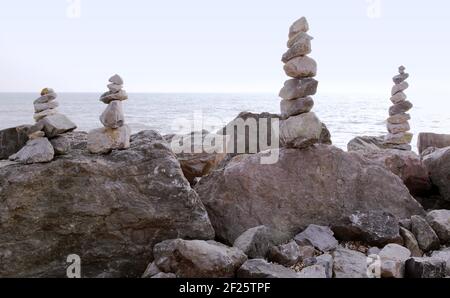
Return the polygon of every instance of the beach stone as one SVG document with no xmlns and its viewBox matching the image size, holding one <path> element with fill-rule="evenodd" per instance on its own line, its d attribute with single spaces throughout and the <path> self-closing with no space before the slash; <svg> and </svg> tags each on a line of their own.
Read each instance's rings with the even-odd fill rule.
<svg viewBox="0 0 450 298">
<path fill-rule="evenodd" d="M 399 226 L 398 221 L 395 216 L 387 212 L 375 210 L 374 211 L 364 212 L 358 212 L 348 217 L 346 222 L 341 225 L 332 227 L 336 236 L 339 240 L 352 241 L 362 241 L 370 245 L 375 246 L 382 247 L 390 243 L 402 244 L 402 239 L 399 233 Z"/>
<path fill-rule="evenodd" d="M 262 224 L 293 236 L 304 230 L 312 223 L 324 226 L 338 225 L 344 222 L 345 218 L 358 211 L 365 212 L 372 210 L 386 211 L 398 218 L 408 218 L 415 214 L 425 214 L 422 207 L 411 195 L 401 179 L 380 165 L 355 153 L 349 153 L 330 145 L 317 144 L 302 150 L 279 148 L 278 162 L 271 164 L 261 164 L 262 153 L 236 156 L 225 164 L 201 179 L 195 188 L 209 212 L 211 220 L 219 238 L 231 243 L 245 231 L 251 228 Z"/>
<path fill-rule="evenodd" d="M 2 130 L 0 130 L 0 159 L 7 159 L 13 154 L 17 152 L 24 147 L 29 139 L 28 137 L 28 133 L 31 126 L 29 125 L 22 125 L 24 126 L 19 126 Z"/>
<path fill-rule="evenodd" d="M 422 250 L 421 250 L 417 241 L 413 233 L 408 230 L 408 229 L 401 227 L 400 229 L 400 233 L 403 239 L 404 245 L 404 246 L 410 250 L 412 258 L 413 257 L 422 257 L 424 254 Z"/>
<path fill-rule="evenodd" d="M 110 92 L 115 93 L 119 92 L 121 89 L 122 91 L 123 85 L 119 85 L 114 83 L 112 83 L 108 85 L 107 86 L 110 91 Z"/>
<path fill-rule="evenodd" d="M 52 138 L 64 133 L 72 131 L 76 129 L 77 127 L 68 117 L 62 114 L 57 113 L 57 114 L 50 115 L 41 120 L 39 124 L 43 126 L 43 130 L 48 138 Z"/>
<path fill-rule="evenodd" d="M 309 78 L 300 80 L 296 79 L 292 79 L 285 82 L 284 87 L 280 91 L 279 96 L 284 99 L 291 100 L 299 98 L 304 98 L 316 94 L 318 85 L 318 81 L 312 78 Z"/>
<path fill-rule="evenodd" d="M 55 153 L 55 155 L 65 155 L 69 153 L 71 148 L 71 145 L 68 139 L 62 136 L 58 136 L 50 140 L 50 142 L 52 145 L 54 149 Z"/>
<path fill-rule="evenodd" d="M 155 263 L 162 272 L 169 273 L 174 273 L 177 277 L 184 278 L 235 278 L 236 272 L 247 259 L 247 257 L 243 252 L 236 248 L 227 246 L 215 241 L 193 240 L 188 240 L 176 239 L 174 240 L 167 240 L 155 245 L 153 252 Z"/>
<path fill-rule="evenodd" d="M 406 248 L 397 244 L 389 244 L 380 251 L 379 256 L 381 260 L 381 277 L 386 278 L 404 278 L 405 274 L 405 263 L 411 256 L 411 252 Z"/>
<path fill-rule="evenodd" d="M 407 144 L 411 143 L 413 136 L 413 134 L 408 132 L 404 132 L 404 133 L 391 134 L 391 133 L 388 134 L 385 139 L 385 143 L 390 144 L 400 145 L 401 144 Z"/>
<path fill-rule="evenodd" d="M 426 218 L 427 221 L 436 233 L 440 240 L 442 244 L 450 244 L 450 210 L 435 210 L 428 213 L 428 214 Z"/>
<path fill-rule="evenodd" d="M 420 216 L 412 216 L 411 219 L 412 228 L 412 232 L 416 238 L 418 242 L 419 246 L 424 252 L 428 252 L 432 250 L 438 250 L 440 247 L 440 241 L 438 237 L 434 231 L 424 218 Z"/>
<path fill-rule="evenodd" d="M 286 63 L 284 67 L 285 73 L 289 76 L 294 78 L 299 79 L 314 77 L 317 75 L 317 64 L 315 60 L 309 57 L 305 56 L 297 57 L 291 59 Z M 292 53 L 287 52 L 286 55 L 289 54 L 292 56 Z M 290 48 L 293 49 L 295 48 Z"/>
<path fill-rule="evenodd" d="M 435 259 L 439 259 L 445 262 L 446 264 L 446 276 L 449 277 L 450 277 L 450 248 L 445 248 L 439 251 L 436 251 L 432 253 L 431 257 Z"/>
<path fill-rule="evenodd" d="M 287 43 L 287 47 L 290 48 L 294 46 L 294 44 L 299 43 L 299 42 L 302 43 L 313 40 L 313 37 L 309 35 L 305 32 L 299 32 L 291 38 L 290 37 Z"/>
<path fill-rule="evenodd" d="M 18 162 L 24 164 L 42 163 L 46 163 L 52 161 L 54 157 L 54 150 L 51 144 L 47 138 L 36 138 L 38 139 L 29 140 L 23 148 L 18 152 L 9 157 L 9 160 Z"/>
<path fill-rule="evenodd" d="M 299 274 L 299 278 L 321 279 L 323 279 L 328 278 L 327 274 L 326 269 L 323 265 L 313 265 L 303 269 Z"/>
<path fill-rule="evenodd" d="M 394 85 L 392 89 L 392 93 L 391 91 L 392 96 L 396 95 L 397 93 L 402 92 L 407 89 L 409 88 L 409 84 L 406 82 L 402 82 L 402 83 Z"/>
<path fill-rule="evenodd" d="M 424 133 L 420 133 L 418 137 L 418 144 L 419 154 L 423 153 L 426 149 L 432 147 L 436 148 L 441 149 L 441 148 L 450 147 L 450 134 L 446 134 Z"/>
<path fill-rule="evenodd" d="M 311 43 L 311 39 L 309 38 L 306 38 L 302 39 L 298 39 L 288 50 L 282 57 L 282 62 L 286 63 L 292 59 L 297 57 L 301 57 L 310 54 L 312 50 Z"/>
<path fill-rule="evenodd" d="M 321 255 L 316 258 L 317 264 L 318 265 L 322 265 L 325 269 L 325 274 L 327 278 L 332 278 L 333 276 L 333 270 L 334 260 L 332 255 L 328 253 L 324 253 L 326 254 Z"/>
<path fill-rule="evenodd" d="M 310 112 L 312 109 L 314 105 L 314 101 L 312 97 L 308 97 L 304 98 L 300 98 L 291 100 L 282 100 L 280 105 L 282 118 L 286 118 Z"/>
<path fill-rule="evenodd" d="M 109 128 L 113 128 L 115 129 L 123 126 L 125 122 L 123 109 L 121 101 L 116 100 L 110 102 L 104 112 L 100 115 L 100 120 L 105 127 Z"/>
<path fill-rule="evenodd" d="M 405 73 L 401 73 L 403 74 L 400 74 L 394 77 L 393 80 L 395 84 L 399 84 L 403 82 L 409 78 L 409 74 Z"/>
<path fill-rule="evenodd" d="M 48 109 L 50 110 L 46 110 L 39 113 L 35 113 L 33 117 L 35 120 L 37 122 L 46 117 L 57 114 L 58 113 L 57 109 Z"/>
<path fill-rule="evenodd" d="M 384 141 L 385 137 L 383 136 L 378 137 L 372 136 L 359 136 L 354 138 L 347 144 L 347 148 L 348 152 L 357 151 L 376 151 L 382 149 L 384 149 Z"/>
<path fill-rule="evenodd" d="M 411 128 L 408 122 L 406 122 L 402 124 L 392 124 L 388 123 L 387 128 L 388 128 L 388 132 L 392 134 L 396 134 L 406 132 L 408 132 Z"/>
<path fill-rule="evenodd" d="M 42 112 L 46 110 L 53 109 L 57 108 L 59 105 L 60 104 L 56 101 L 49 101 L 51 102 L 43 103 L 38 103 L 34 104 L 34 108 L 36 113 L 38 113 Z"/>
<path fill-rule="evenodd" d="M 309 225 L 308 228 L 301 233 L 295 236 L 294 240 L 301 246 L 310 245 L 314 247 L 323 252 L 328 252 L 334 250 L 338 245 L 338 241 L 335 239 L 333 231 L 328 227 L 315 225 Z"/>
<path fill-rule="evenodd" d="M 289 267 L 294 265 L 298 263 L 301 258 L 300 252 L 300 248 L 295 241 L 290 241 L 289 243 L 277 246 L 272 246 L 269 251 L 268 256 L 269 261 L 273 262 Z"/>
<path fill-rule="evenodd" d="M 239 270 L 238 269 L 237 276 L 239 278 L 253 278 L 251 279 L 260 278 L 299 278 L 298 273 L 291 269 L 285 267 L 281 265 L 270 263 L 262 259 L 253 259 L 245 262 Z"/>
<path fill-rule="evenodd" d="M 291 117 L 285 120 L 280 121 L 280 141 L 282 146 L 293 148 L 305 148 L 314 144 L 318 142 L 321 136 L 322 130 L 322 122 L 318 118 L 313 112 L 310 112 L 299 115 Z"/>
<path fill-rule="evenodd" d="M 289 30 L 289 38 L 291 38 L 298 34 L 302 32 L 306 32 L 305 33 L 309 31 L 309 25 L 307 20 L 305 17 L 301 17 L 300 19 L 294 22 L 291 26 Z"/>
<path fill-rule="evenodd" d="M 363 254 L 359 252 L 340 247 L 333 252 L 334 262 L 333 270 L 335 278 L 367 278 L 367 257 Z"/>
<path fill-rule="evenodd" d="M 100 99 L 103 103 L 108 104 L 113 101 L 123 101 L 128 99 L 128 96 L 125 90 L 124 91 L 123 89 L 118 92 L 113 93 L 113 92 L 110 91 L 103 94 L 102 95 Z"/>
<path fill-rule="evenodd" d="M 38 131 L 34 132 L 28 135 L 29 140 L 32 140 L 45 137 L 45 133 L 42 131 Z"/>
<path fill-rule="evenodd" d="M 398 93 L 393 96 L 392 96 L 390 100 L 395 104 L 397 104 L 406 100 L 407 98 L 406 94 L 404 92 L 400 92 Z"/>
<path fill-rule="evenodd" d="M 110 152 L 113 150 L 119 150 L 128 149 L 130 146 L 130 141 L 131 129 L 127 124 L 117 129 L 105 128 L 101 128 L 92 130 L 88 133 L 87 146 L 90 153 L 97 154 L 105 154 Z"/>
<path fill-rule="evenodd" d="M 444 278 L 446 271 L 446 264 L 444 260 L 437 258 L 430 258 L 424 257 L 426 258 L 411 258 L 406 261 L 406 278 L 420 278 L 422 279 L 427 278 Z"/>
<path fill-rule="evenodd" d="M 401 102 L 392 106 L 389 110 L 389 115 L 392 116 L 399 114 L 405 113 L 410 110 L 413 106 L 414 105 L 410 102 L 408 101 L 404 101 L 402 102 Z"/>
<path fill-rule="evenodd" d="M 197 194 L 183 176 L 179 163 L 165 140 L 156 131 L 143 131 L 132 136 L 130 150 L 116 151 L 108 155 L 92 155 L 85 149 L 86 135 L 80 132 L 73 132 L 63 135 L 72 140 L 70 154 L 56 159 L 50 163 L 27 165 L 15 164 L 0 168 L 0 201 L 9 203 L 0 205 L 0 254 L 2 258 L 0 264 L 0 277 L 66 277 L 67 255 L 78 253 L 82 261 L 82 277 L 95 277 L 103 274 L 110 277 L 140 277 L 153 257 L 153 245 L 175 237 L 190 239 L 208 240 L 214 238 L 214 232 L 207 213 Z"/>
<path fill-rule="evenodd" d="M 53 92 L 54 93 L 50 93 L 43 95 L 37 99 L 33 102 L 35 105 L 38 104 L 44 104 L 54 100 L 57 98 L 57 94 Z"/>
<path fill-rule="evenodd" d="M 265 258 L 271 246 L 281 243 L 284 239 L 283 235 L 274 230 L 269 228 L 265 226 L 259 226 L 248 230 L 236 239 L 233 246 L 239 249 L 245 253 L 249 258 Z"/>
<path fill-rule="evenodd" d="M 411 118 L 410 114 L 405 113 L 401 113 L 392 116 L 387 119 L 387 122 L 391 124 L 401 124 L 406 122 L 410 120 Z"/>
<path fill-rule="evenodd" d="M 432 183 L 438 187 L 440 195 L 441 195 L 444 201 L 450 201 L 450 147 L 445 147 L 447 148 L 437 149 L 432 153 L 427 155 L 423 158 L 423 162 L 429 172 Z"/>
<path fill-rule="evenodd" d="M 123 79 L 118 75 L 116 74 L 110 78 L 109 81 L 110 82 L 117 85 L 123 85 L 124 83 Z"/>
</svg>

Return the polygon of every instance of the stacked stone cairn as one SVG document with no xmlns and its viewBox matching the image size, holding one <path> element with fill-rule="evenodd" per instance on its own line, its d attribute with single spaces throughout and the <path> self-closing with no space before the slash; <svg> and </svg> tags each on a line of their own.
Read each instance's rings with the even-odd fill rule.
<svg viewBox="0 0 450 298">
<path fill-rule="evenodd" d="M 64 115 L 58 112 L 56 108 L 60 105 L 56 100 L 57 95 L 53 89 L 49 88 L 46 88 L 41 91 L 40 97 L 34 101 L 34 108 L 35 110 L 34 119 L 36 123 L 28 129 L 28 141 L 24 147 L 17 153 L 9 157 L 10 160 L 27 164 L 49 162 L 54 158 L 55 153 L 60 153 L 58 149 L 55 151 L 52 140 L 65 133 L 72 131 L 78 127 Z"/>
<path fill-rule="evenodd" d="M 285 72 L 291 79 L 286 81 L 279 95 L 282 99 L 280 106 L 282 119 L 280 123 L 280 142 L 282 146 L 292 148 L 303 148 L 311 146 L 319 141 L 322 130 L 322 123 L 315 114 L 311 111 L 314 105 L 314 101 L 311 96 L 317 93 L 318 81 L 314 79 L 317 73 L 317 65 L 315 61 L 306 55 L 311 54 L 311 41 L 313 38 L 306 33 L 310 30 L 306 17 L 302 17 L 293 24 L 290 28 L 288 46 L 288 51 L 283 55 L 282 60 L 285 64 L 284 68 Z"/>
<path fill-rule="evenodd" d="M 408 131 L 411 129 L 408 121 L 412 118 L 407 112 L 414 106 L 410 101 L 407 101 L 407 97 L 404 92 L 409 86 L 406 80 L 409 76 L 409 74 L 405 72 L 405 66 L 399 66 L 399 75 L 396 75 L 393 79 L 395 85 L 392 89 L 392 94 L 391 101 L 395 104 L 389 108 L 389 117 L 387 120 L 387 128 L 389 133 L 385 139 L 385 143 L 386 147 L 396 149 L 410 151 L 412 148 L 410 144 L 414 135 Z"/>
<path fill-rule="evenodd" d="M 105 154 L 109 153 L 113 150 L 122 150 L 130 147 L 130 141 L 131 131 L 128 125 L 125 124 L 124 114 L 122 105 L 122 101 L 127 100 L 128 96 L 125 90 L 123 90 L 123 79 L 117 74 L 109 79 L 110 84 L 107 86 L 109 91 L 101 95 L 100 101 L 108 105 L 106 109 L 99 118 L 104 127 L 90 131 L 88 135 L 88 150 L 94 154 Z"/>
</svg>

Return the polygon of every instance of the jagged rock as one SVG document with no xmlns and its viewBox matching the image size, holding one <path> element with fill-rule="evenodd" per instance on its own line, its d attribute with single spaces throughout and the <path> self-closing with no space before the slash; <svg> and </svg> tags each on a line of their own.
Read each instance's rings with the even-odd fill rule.
<svg viewBox="0 0 450 298">
<path fill-rule="evenodd" d="M 419 153 L 421 154 L 428 148 L 432 147 L 442 149 L 440 148 L 450 147 L 450 134 L 444 134 L 424 133 L 420 133 L 418 137 L 418 145 Z"/>
<path fill-rule="evenodd" d="M 300 248 L 295 241 L 290 241 L 289 243 L 277 246 L 272 246 L 269 251 L 268 258 L 270 261 L 289 267 L 294 265 L 298 263 L 301 257 Z"/>
<path fill-rule="evenodd" d="M 246 255 L 237 248 L 231 248 L 215 241 L 189 240 L 176 239 L 174 240 L 168 240 L 155 245 L 153 252 L 156 264 L 161 271 L 167 273 L 174 273 L 177 277 L 184 278 L 230 278 L 235 277 L 236 272 L 247 259 Z"/>
<path fill-rule="evenodd" d="M 31 126 L 27 125 L 26 125 L 0 130 L 0 159 L 6 159 L 13 154 L 17 152 L 25 146 L 28 140 L 28 131 Z"/>
<path fill-rule="evenodd" d="M 280 91 L 279 96 L 284 99 L 291 100 L 299 98 L 304 98 L 316 94 L 318 85 L 318 81 L 312 78 L 307 78 L 300 80 L 296 79 L 292 79 L 285 82 L 284 87 Z"/>
<path fill-rule="evenodd" d="M 334 277 L 339 278 L 367 278 L 367 259 L 365 255 L 359 252 L 340 247 L 335 251 L 333 252 L 334 260 L 334 268 L 333 266 Z"/>
<path fill-rule="evenodd" d="M 406 261 L 406 278 L 444 278 L 446 270 L 445 267 L 445 261 L 438 258 L 411 258 Z"/>
<path fill-rule="evenodd" d="M 408 249 L 397 244 L 389 244 L 383 248 L 379 254 L 381 261 L 381 277 L 388 278 L 403 278 L 405 275 L 405 262 L 411 257 L 411 253 Z"/>
<path fill-rule="evenodd" d="M 87 147 L 89 151 L 94 154 L 105 154 L 110 152 L 113 150 L 121 150 L 126 149 L 130 147 L 130 140 L 131 130 L 127 124 L 117 129 L 105 128 L 94 129 L 90 131 L 87 137 Z"/>
<path fill-rule="evenodd" d="M 317 74 L 317 64 L 315 60 L 307 56 L 300 56 L 302 57 L 297 57 L 290 60 L 285 64 L 284 69 L 285 73 L 289 76 L 296 79 L 301 79 L 315 77 Z M 310 95 L 312 94 L 307 94 Z"/>
<path fill-rule="evenodd" d="M 333 276 L 333 270 L 334 260 L 332 255 L 327 253 L 317 257 L 316 260 L 318 265 L 322 265 L 325 269 L 325 273 L 327 278 L 332 278 Z"/>
<path fill-rule="evenodd" d="M 328 278 L 327 275 L 326 269 L 324 266 L 320 265 L 313 265 L 303 269 L 299 274 L 299 278 L 308 278 L 321 279 Z"/>
<path fill-rule="evenodd" d="M 388 211 L 398 218 L 407 218 L 414 214 L 424 215 L 423 209 L 417 201 L 411 197 L 408 190 L 399 178 L 382 167 L 354 153 L 347 153 L 333 146 L 316 145 L 302 150 L 281 148 L 279 152 L 279 159 L 277 163 L 269 165 L 261 163 L 262 154 L 244 155 L 233 158 L 224 167 L 214 171 L 200 181 L 196 186 L 196 190 L 207 208 L 217 235 L 231 243 L 247 229 L 263 224 L 294 236 L 312 223 L 320 225 L 338 225 L 348 216 L 358 211 L 365 212 L 372 210 Z"/>
<path fill-rule="evenodd" d="M 416 238 L 418 242 L 420 248 L 425 252 L 431 251 L 432 250 L 436 250 L 440 248 L 440 241 L 438 237 L 434 231 L 424 218 L 417 216 L 412 216 L 411 218 L 412 232 Z"/>
<path fill-rule="evenodd" d="M 115 129 L 119 128 L 123 126 L 125 122 L 123 109 L 121 101 L 117 100 L 115 101 L 111 101 L 105 111 L 101 114 L 100 119 L 101 123 L 107 128 L 115 128 Z"/>
<path fill-rule="evenodd" d="M 332 227 L 337 239 L 348 241 L 362 241 L 370 245 L 382 247 L 390 243 L 402 244 L 402 239 L 399 233 L 399 226 L 398 221 L 395 216 L 387 212 L 379 211 L 371 211 L 363 213 L 358 212 L 348 217 L 346 222 L 341 225 Z"/>
<path fill-rule="evenodd" d="M 432 153 L 427 155 L 423 158 L 423 162 L 427 168 L 431 179 L 433 184 L 437 186 L 442 197 L 445 201 L 450 201 L 450 175 L 449 177 L 450 169 L 450 147 L 445 147 L 447 148 L 437 149 Z"/>
<path fill-rule="evenodd" d="M 280 141 L 282 146 L 293 148 L 305 148 L 319 142 L 323 128 L 322 123 L 314 112 L 310 112 L 295 116 L 294 116 L 280 122 Z"/>
<path fill-rule="evenodd" d="M 310 97 L 305 97 L 307 98 L 302 98 L 291 100 L 282 100 L 280 105 L 282 118 L 286 118 L 310 112 L 312 109 L 314 105 L 314 100 Z"/>
<path fill-rule="evenodd" d="M 298 244 L 302 246 L 307 245 L 311 245 L 323 252 L 328 252 L 334 250 L 338 246 L 338 242 L 334 237 L 334 233 L 329 227 L 314 225 L 309 225 L 308 228 L 301 233 L 297 235 L 294 239 Z"/>
<path fill-rule="evenodd" d="M 280 265 L 269 263 L 262 259 L 253 259 L 245 262 L 239 270 L 238 269 L 237 276 L 239 278 L 254 278 L 252 279 L 259 278 L 299 278 L 299 275 L 293 270 Z"/>
<path fill-rule="evenodd" d="M 23 148 L 18 152 L 9 157 L 9 160 L 18 162 L 24 164 L 42 163 L 46 163 L 52 161 L 54 157 L 54 150 L 51 144 L 47 138 L 41 138 L 43 137 L 35 139 L 29 140 Z"/>
<path fill-rule="evenodd" d="M 404 245 L 404 246 L 410 250 L 412 258 L 413 257 L 423 257 L 423 252 L 420 248 L 418 243 L 413 233 L 406 229 L 407 228 L 400 227 L 400 233 L 403 239 Z"/>
<path fill-rule="evenodd" d="M 47 116 L 38 123 L 43 126 L 43 130 L 48 138 L 52 138 L 57 136 L 58 135 L 75 130 L 77 127 L 73 122 L 64 115 L 62 114 L 52 114 L 54 115 Z"/>
<path fill-rule="evenodd" d="M 439 259 L 445 262 L 446 264 L 446 273 L 447 277 L 450 277 L 450 248 L 446 248 L 439 251 L 436 251 L 432 253 L 431 257 L 435 259 Z"/>
<path fill-rule="evenodd" d="M 450 244 L 450 210 L 435 210 L 428 213 L 428 214 L 426 218 L 427 221 L 433 229 L 439 238 L 442 244 Z"/>
<path fill-rule="evenodd" d="M 245 253 L 249 258 L 265 258 L 271 246 L 279 244 L 284 241 L 287 237 L 276 231 L 265 226 L 260 226 L 253 228 L 249 229 L 236 239 L 233 246 L 239 249 Z"/>
<path fill-rule="evenodd" d="M 411 108 L 412 110 L 413 105 L 411 102 L 407 101 L 402 101 L 404 102 L 401 102 L 392 106 L 389 110 L 389 115 L 392 116 L 399 114 L 402 114 L 408 112 Z"/>
<path fill-rule="evenodd" d="M 11 164 L 0 168 L 0 202 L 9 202 L 0 206 L 0 254 L 2 258 L 0 265 L 0 277 L 66 277 L 67 256 L 76 253 L 82 258 L 82 277 L 95 277 L 102 274 L 109 277 L 139 277 L 152 259 L 152 246 L 159 242 L 176 237 L 191 239 L 214 239 L 214 231 L 203 205 L 184 177 L 178 162 L 167 144 L 159 134 L 153 131 L 144 131 L 132 137 L 131 148 L 125 151 L 116 151 L 109 155 L 91 155 L 84 149 L 75 149 L 83 146 L 82 134 L 70 133 L 79 137 L 80 141 L 74 141 L 69 155 L 62 156 L 50 163 L 26 166 Z"/>
<path fill-rule="evenodd" d="M 323 122 L 322 124 L 322 130 L 321 134 L 319 138 L 319 143 L 321 144 L 332 145 L 331 134 L 327 127 Z"/>
<path fill-rule="evenodd" d="M 304 17 L 301 18 L 292 24 L 289 30 L 289 38 L 291 38 L 302 32 L 305 33 L 309 31 L 309 25 L 306 18 Z"/>
</svg>

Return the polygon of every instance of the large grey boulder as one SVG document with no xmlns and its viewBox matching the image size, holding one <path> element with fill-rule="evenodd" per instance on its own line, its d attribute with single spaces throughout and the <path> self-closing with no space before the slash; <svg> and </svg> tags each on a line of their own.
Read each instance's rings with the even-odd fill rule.
<svg viewBox="0 0 450 298">
<path fill-rule="evenodd" d="M 239 270 L 238 269 L 237 276 L 239 278 L 254 278 L 252 279 L 259 278 L 299 278 L 298 273 L 291 269 L 285 267 L 281 265 L 270 263 L 262 259 L 253 259 L 245 262 Z"/>
<path fill-rule="evenodd" d="M 367 278 L 367 257 L 363 254 L 359 252 L 340 247 L 335 251 L 333 252 L 334 260 L 334 265 L 333 270 L 335 278 Z"/>
<path fill-rule="evenodd" d="M 28 140 L 28 131 L 30 127 L 29 125 L 21 126 L 0 130 L 0 159 L 8 159 L 12 155 L 16 153 L 25 146 Z"/>
<path fill-rule="evenodd" d="M 431 147 L 436 148 L 441 148 L 450 147 L 450 134 L 445 134 L 425 133 L 420 133 L 418 137 L 418 149 L 420 154 L 424 152 L 427 149 Z"/>
<path fill-rule="evenodd" d="M 439 238 L 440 239 L 442 244 L 450 244 L 450 210 L 436 210 L 429 212 L 426 218 L 427 221 L 436 233 Z"/>
<path fill-rule="evenodd" d="M 436 185 L 439 189 L 439 191 L 444 200 L 450 201 L 450 147 L 440 149 L 436 150 L 432 153 L 427 155 L 423 158 L 423 161 L 428 170 L 430 174 L 431 179 L 434 185 Z"/>
<path fill-rule="evenodd" d="M 240 250 L 236 248 L 231 248 L 214 241 L 190 240 L 174 239 L 176 240 L 168 240 L 160 243 L 155 246 L 153 252 L 156 266 L 164 273 L 172 273 L 181 278 L 230 278 L 235 277 L 236 272 L 247 259 L 247 256 Z"/>
<path fill-rule="evenodd" d="M 301 233 L 295 236 L 294 240 L 300 245 L 304 246 L 306 245 L 310 245 L 314 247 L 323 252 L 328 252 L 334 250 L 338 245 L 338 241 L 334 238 L 334 234 L 332 230 L 328 227 L 321 226 L 315 225 L 311 225 Z"/>
<path fill-rule="evenodd" d="M 183 175 L 177 159 L 161 136 L 153 131 L 145 131 L 133 136 L 130 150 L 114 152 L 107 156 L 91 155 L 83 148 L 84 140 L 72 147 L 68 155 L 58 157 L 51 163 L 24 166 L 15 164 L 0 167 L 0 254 L 2 258 L 0 264 L 0 277 L 65 277 L 67 255 L 78 254 L 82 259 L 82 277 L 108 276 L 113 277 L 136 277 L 141 275 L 152 258 L 152 246 L 162 241 L 179 237 L 187 239 L 214 239 L 214 232 L 204 206 Z"/>
<path fill-rule="evenodd" d="M 250 228 L 263 224 L 294 236 L 312 224 L 328 226 L 345 222 L 345 218 L 359 211 L 381 210 L 389 212 L 398 218 L 408 218 L 414 214 L 424 214 L 423 209 L 412 196 L 399 178 L 382 167 L 354 153 L 347 153 L 333 146 L 317 145 L 301 150 L 280 148 L 278 162 L 274 164 L 261 164 L 262 154 L 236 156 L 224 166 L 203 178 L 195 188 L 205 205 L 217 234 L 221 238 L 232 244 L 237 237 Z"/>
<path fill-rule="evenodd" d="M 415 236 L 418 242 L 420 248 L 425 252 L 431 251 L 432 250 L 436 250 L 440 248 L 440 241 L 434 230 L 430 226 L 425 219 L 420 216 L 412 216 L 411 218 L 412 232 Z"/>
<path fill-rule="evenodd" d="M 24 164 L 42 163 L 46 163 L 52 161 L 55 153 L 52 145 L 47 138 L 43 137 L 39 137 L 28 141 L 24 147 L 18 152 L 9 157 L 9 160 L 14 161 Z"/>
</svg>

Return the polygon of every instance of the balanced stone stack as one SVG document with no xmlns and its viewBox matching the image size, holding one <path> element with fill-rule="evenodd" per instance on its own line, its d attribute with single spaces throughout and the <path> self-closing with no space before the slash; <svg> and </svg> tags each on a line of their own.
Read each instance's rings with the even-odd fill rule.
<svg viewBox="0 0 450 298">
<path fill-rule="evenodd" d="M 90 131 L 88 135 L 88 150 L 94 154 L 105 154 L 115 150 L 126 149 L 130 147 L 130 141 L 131 131 L 128 125 L 125 124 L 123 108 L 121 102 L 129 98 L 125 90 L 123 90 L 123 80 L 119 75 L 115 75 L 109 79 L 110 84 L 108 86 L 109 91 L 103 94 L 99 100 L 104 103 L 108 105 L 108 106 L 99 119 L 105 127 Z"/>
<path fill-rule="evenodd" d="M 314 101 L 311 96 L 317 93 L 318 81 L 314 79 L 317 73 L 317 65 L 315 61 L 306 55 L 311 54 L 311 41 L 313 38 L 306 33 L 309 31 L 309 24 L 304 16 L 291 26 L 289 34 L 288 51 L 283 55 L 282 60 L 285 64 L 284 68 L 285 72 L 291 79 L 285 82 L 284 86 L 281 90 L 279 96 L 283 99 L 281 102 L 281 109 L 282 119 L 280 123 L 280 141 L 282 146 L 293 148 L 305 148 L 319 141 L 322 129 L 322 123 L 315 114 L 311 111 L 314 105 Z"/>
<path fill-rule="evenodd" d="M 412 150 L 411 143 L 413 136 L 410 132 L 410 126 L 408 121 L 412 118 L 407 112 L 414 106 L 410 101 L 407 101 L 407 97 L 404 92 L 409 86 L 406 80 L 409 76 L 409 74 L 405 72 L 405 67 L 401 66 L 399 69 L 399 75 L 396 75 L 393 79 L 395 85 L 392 89 L 392 94 L 391 101 L 395 104 L 389 108 L 389 117 L 387 120 L 387 128 L 389 133 L 385 139 L 385 144 L 390 148 L 402 150 Z"/>
<path fill-rule="evenodd" d="M 26 164 L 46 162 L 53 160 L 55 153 L 55 151 L 50 140 L 60 135 L 74 130 L 77 126 L 64 115 L 58 112 L 56 108 L 60 105 L 56 100 L 57 95 L 53 89 L 49 88 L 46 88 L 41 91 L 40 97 L 34 101 L 34 108 L 35 112 L 34 117 L 36 124 L 30 127 L 28 131 L 28 136 L 29 140 L 25 146 L 18 152 L 8 159 Z"/>
</svg>

